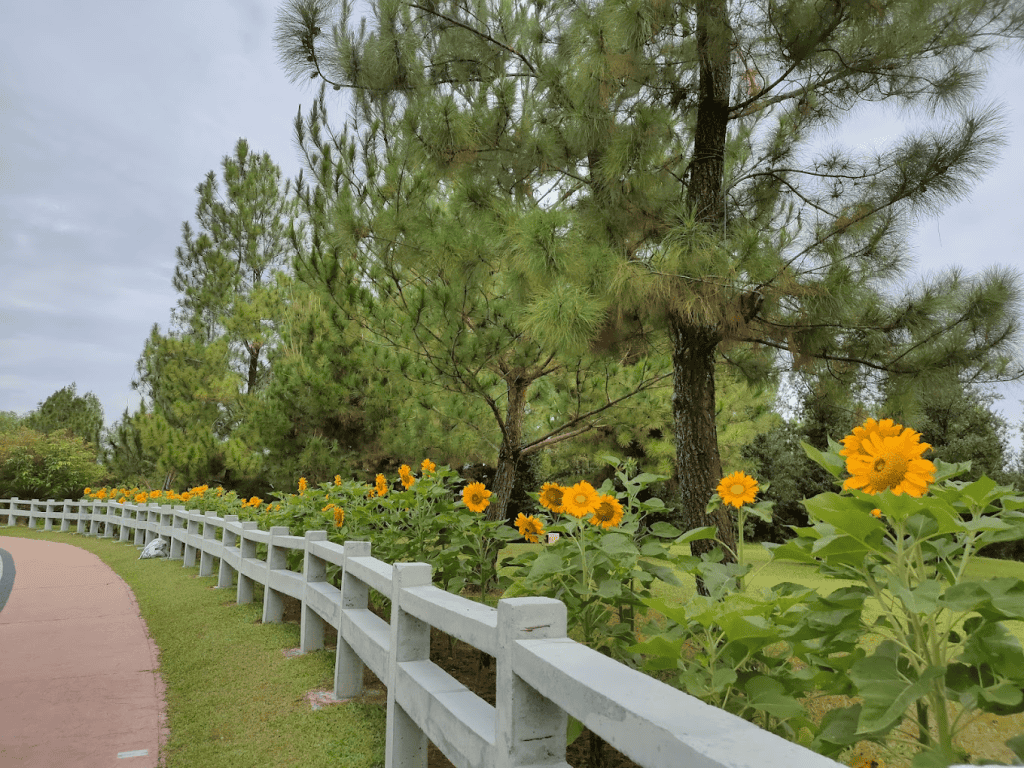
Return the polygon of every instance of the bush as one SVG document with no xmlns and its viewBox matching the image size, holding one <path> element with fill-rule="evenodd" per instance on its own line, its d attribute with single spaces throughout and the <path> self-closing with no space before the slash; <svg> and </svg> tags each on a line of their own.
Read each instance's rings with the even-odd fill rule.
<svg viewBox="0 0 1024 768">
<path fill-rule="evenodd" d="M 0 434 L 0 498 L 52 499 L 80 498 L 84 487 L 99 483 L 103 476 L 103 468 L 97 463 L 95 449 L 83 440 L 63 431 L 46 435 L 25 427 L 20 427 L 11 432 Z"/>
</svg>

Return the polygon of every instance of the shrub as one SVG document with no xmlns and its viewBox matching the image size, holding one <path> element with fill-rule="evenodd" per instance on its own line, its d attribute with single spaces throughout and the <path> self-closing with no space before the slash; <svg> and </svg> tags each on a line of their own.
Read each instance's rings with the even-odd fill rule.
<svg viewBox="0 0 1024 768">
<path fill-rule="evenodd" d="M 9 497 L 48 499 L 78 498 L 83 487 L 98 483 L 103 475 L 103 470 L 97 462 L 95 449 L 83 440 L 63 431 L 44 434 L 25 427 L 0 435 L 0 499 Z"/>
</svg>

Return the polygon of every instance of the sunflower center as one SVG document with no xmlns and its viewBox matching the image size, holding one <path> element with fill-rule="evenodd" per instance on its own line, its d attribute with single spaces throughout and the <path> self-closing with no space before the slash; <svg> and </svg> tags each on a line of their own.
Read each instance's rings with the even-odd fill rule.
<svg viewBox="0 0 1024 768">
<path fill-rule="evenodd" d="M 738 495 L 742 495 L 746 489 L 744 485 L 737 483 L 731 486 L 729 490 L 731 494 Z"/>
<path fill-rule="evenodd" d="M 595 518 L 603 522 L 610 521 L 614 516 L 614 508 L 609 504 L 601 504 L 594 513 Z"/>
<path fill-rule="evenodd" d="M 576 504 L 582 506 L 586 505 L 588 498 L 585 494 L 579 493 L 574 496 L 574 500 Z"/>
<path fill-rule="evenodd" d="M 882 488 L 893 488 L 902 482 L 907 472 L 909 465 L 908 458 L 900 452 L 889 452 L 878 458 L 873 465 L 873 485 Z"/>
</svg>

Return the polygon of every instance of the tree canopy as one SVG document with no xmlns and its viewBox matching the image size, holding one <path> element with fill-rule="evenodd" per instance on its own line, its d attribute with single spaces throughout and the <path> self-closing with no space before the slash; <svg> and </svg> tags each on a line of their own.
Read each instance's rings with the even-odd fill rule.
<svg viewBox="0 0 1024 768">
<path fill-rule="evenodd" d="M 393 233 L 414 232 L 487 254 L 477 268 L 453 276 L 470 296 L 499 279 L 501 294 L 516 305 L 513 327 L 557 348 L 660 336 L 671 361 L 673 427 L 681 503 L 692 525 L 718 523 L 721 539 L 731 543 L 731 520 L 706 518 L 705 506 L 722 472 L 715 423 L 715 367 L 726 363 L 754 380 L 778 365 L 817 366 L 832 377 L 894 373 L 907 378 L 947 369 L 989 381 L 1019 377 L 1020 283 L 1008 269 L 968 277 L 955 270 L 915 285 L 901 284 L 911 265 L 904 239 L 909 223 L 962 196 L 993 161 L 1000 144 L 1000 112 L 972 104 L 992 49 L 1022 38 L 1024 10 L 1016 0 L 780 0 L 665 2 L 641 0 L 512 4 L 490 0 L 375 0 L 361 21 L 355 3 L 320 0 L 286 0 L 279 14 L 277 39 L 283 62 L 293 78 L 316 78 L 351 95 L 350 133 L 372 149 L 353 170 L 353 186 L 387 198 Z M 919 118 L 893 146 L 868 154 L 823 141 L 853 109 L 870 102 L 890 104 Z M 443 266 L 446 246 L 418 254 Z M 410 159 L 404 164 L 377 163 L 387 154 Z M 367 188 L 382 166 L 393 171 Z M 424 218 L 405 230 L 408 213 Z M 408 209 L 417 196 L 432 205 Z"/>
</svg>

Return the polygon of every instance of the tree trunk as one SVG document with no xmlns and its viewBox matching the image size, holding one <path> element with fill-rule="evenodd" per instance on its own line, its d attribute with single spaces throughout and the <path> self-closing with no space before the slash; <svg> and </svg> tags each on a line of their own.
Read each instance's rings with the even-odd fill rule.
<svg viewBox="0 0 1024 768">
<path fill-rule="evenodd" d="M 672 315 L 670 322 L 670 334 L 673 350 L 673 411 L 679 491 L 686 525 L 690 529 L 711 525 L 717 526 L 719 540 L 728 548 L 724 553 L 726 562 L 735 562 L 736 536 L 734 523 L 728 507 L 721 506 L 714 517 L 707 516 L 706 507 L 722 475 L 717 439 L 714 372 L 715 368 L 715 351 L 720 338 L 715 329 L 698 327 Z M 691 543 L 691 552 L 697 556 L 712 550 L 716 544 L 713 540 L 702 540 Z M 706 594 L 702 583 L 697 583 L 701 593 Z"/>
<path fill-rule="evenodd" d="M 725 221 L 723 186 L 724 180 L 724 154 L 729 115 L 730 63 L 732 34 L 725 0 L 698 0 L 696 41 L 700 66 L 697 112 L 694 134 L 694 147 L 689 166 L 689 184 L 687 190 L 687 203 L 698 220 L 720 229 Z"/>
<path fill-rule="evenodd" d="M 673 352 L 673 409 L 679 489 L 686 523 L 689 528 L 717 525 L 719 540 L 729 549 L 724 552 L 726 562 L 735 562 L 735 526 L 725 507 L 720 507 L 713 520 L 705 513 L 706 506 L 721 477 L 721 466 L 717 438 L 714 380 L 715 350 L 722 337 L 717 328 L 700 325 L 673 312 L 668 320 Z M 725 226 L 724 177 L 724 157 L 728 120 L 732 36 L 726 0 L 696 0 L 697 26 L 696 39 L 700 71 L 694 146 L 689 168 L 687 203 L 697 220 L 721 232 Z M 710 539 L 691 544 L 692 554 L 699 555 L 711 551 L 716 544 Z M 698 590 L 707 595 L 703 582 L 698 580 Z"/>
<path fill-rule="evenodd" d="M 487 509 L 488 520 L 505 520 L 516 478 L 518 463 L 522 454 L 522 434 L 525 412 L 527 391 L 533 380 L 522 376 L 522 371 L 517 370 L 505 375 L 508 386 L 508 399 L 501 444 L 491 498 L 491 503 Z"/>
</svg>

